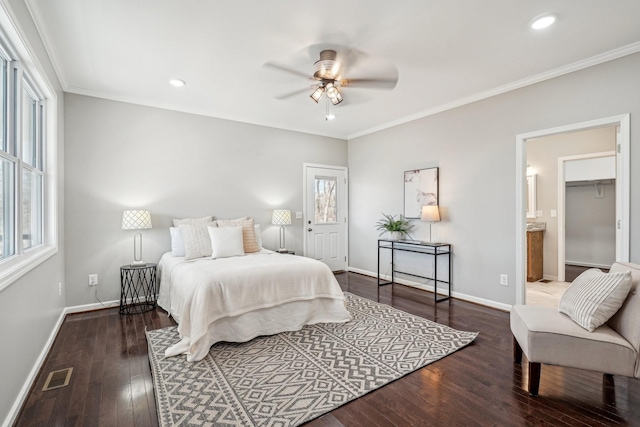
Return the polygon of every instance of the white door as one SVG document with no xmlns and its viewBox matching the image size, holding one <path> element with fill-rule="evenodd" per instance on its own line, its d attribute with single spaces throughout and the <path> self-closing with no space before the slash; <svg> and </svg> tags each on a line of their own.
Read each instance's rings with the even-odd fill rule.
<svg viewBox="0 0 640 427">
<path fill-rule="evenodd" d="M 345 271 L 347 264 L 346 254 L 347 218 L 347 168 L 315 165 L 305 165 L 305 213 L 304 217 L 305 235 L 305 256 L 321 261 L 328 265 L 332 271 Z"/>
</svg>

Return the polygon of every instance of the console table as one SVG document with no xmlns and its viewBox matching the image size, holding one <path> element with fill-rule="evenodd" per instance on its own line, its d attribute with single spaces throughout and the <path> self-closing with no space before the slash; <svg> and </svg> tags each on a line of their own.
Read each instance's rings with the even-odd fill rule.
<svg viewBox="0 0 640 427">
<path fill-rule="evenodd" d="M 435 243 L 411 240 L 402 240 L 378 239 L 378 248 L 377 277 L 378 287 L 393 284 L 395 283 L 395 273 L 431 280 L 434 282 L 434 299 L 435 303 L 447 300 L 451 297 L 451 288 L 452 262 L 451 258 L 452 252 L 451 244 L 445 243 Z M 423 254 L 433 258 L 433 277 L 425 276 L 407 272 L 396 270 L 395 259 L 395 251 Z M 380 270 L 380 258 L 381 250 L 391 250 L 391 281 L 385 282 L 381 281 Z M 438 277 L 438 258 L 442 256 L 447 256 L 449 273 L 447 281 Z M 448 289 L 447 296 L 438 298 L 438 283 L 445 284 Z"/>
</svg>

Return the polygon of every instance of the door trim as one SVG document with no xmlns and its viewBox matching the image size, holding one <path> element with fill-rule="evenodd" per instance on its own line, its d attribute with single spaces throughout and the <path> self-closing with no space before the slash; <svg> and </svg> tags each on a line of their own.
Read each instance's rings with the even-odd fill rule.
<svg viewBox="0 0 640 427">
<path fill-rule="evenodd" d="M 630 183 L 629 179 L 630 163 L 629 153 L 630 145 L 630 114 L 624 114 L 615 116 L 587 121 L 553 128 L 535 131 L 516 135 L 516 222 L 516 234 L 515 238 L 516 248 L 516 273 L 515 281 L 516 293 L 515 304 L 525 304 L 526 266 L 526 187 L 526 165 L 527 157 L 526 146 L 527 140 L 540 137 L 610 126 L 618 126 L 616 165 L 616 207 L 620 209 L 615 213 L 620 224 L 617 235 L 620 239 L 621 252 L 617 256 L 617 261 L 629 261 Z"/>
<path fill-rule="evenodd" d="M 303 229 L 303 255 L 307 257 L 307 236 L 306 227 L 308 215 L 307 208 L 307 174 L 309 168 L 317 168 L 338 170 L 344 172 L 346 181 L 344 187 L 344 208 L 345 212 L 344 237 L 345 271 L 348 271 L 349 267 L 349 195 L 349 182 L 348 167 L 308 163 L 303 163 L 303 225 L 305 226 Z"/>
</svg>

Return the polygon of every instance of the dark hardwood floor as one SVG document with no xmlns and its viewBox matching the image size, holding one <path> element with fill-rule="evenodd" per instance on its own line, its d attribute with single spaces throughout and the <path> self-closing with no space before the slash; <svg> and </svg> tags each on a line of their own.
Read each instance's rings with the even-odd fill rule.
<svg viewBox="0 0 640 427">
<path fill-rule="evenodd" d="M 582 273 L 592 267 L 587 267 L 569 264 L 565 264 L 565 282 L 572 282 Z M 610 269 L 600 268 L 600 270 L 606 273 Z"/>
<path fill-rule="evenodd" d="M 513 363 L 508 313 L 454 299 L 434 305 L 433 294 L 399 285 L 380 288 L 380 302 L 458 329 L 481 332 L 475 342 L 459 351 L 343 406 L 307 424 L 311 426 L 431 426 L 471 425 L 494 426 L 557 425 L 566 426 L 640 425 L 640 380 L 617 376 L 603 383 L 603 374 L 543 365 L 539 398 L 531 398 L 525 390 L 527 376 L 526 363 L 521 366 Z M 158 422 L 144 331 L 175 324 L 162 309 L 139 315 L 121 316 L 115 308 L 67 316 L 43 368 L 17 421 L 17 426 L 157 426 Z M 344 290 L 376 300 L 375 279 L 357 274 L 344 273 L 336 275 Z M 45 392 L 41 391 L 49 371 L 74 367 L 69 386 Z"/>
</svg>

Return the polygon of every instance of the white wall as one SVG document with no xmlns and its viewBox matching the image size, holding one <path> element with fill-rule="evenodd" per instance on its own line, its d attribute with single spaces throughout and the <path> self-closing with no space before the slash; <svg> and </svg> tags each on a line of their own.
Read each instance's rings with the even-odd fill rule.
<svg viewBox="0 0 640 427">
<path fill-rule="evenodd" d="M 440 200 L 444 220 L 434 225 L 436 240 L 452 242 L 454 254 L 453 291 L 461 294 L 505 304 L 514 304 L 515 247 L 516 231 L 515 205 L 515 138 L 517 134 L 631 112 L 631 129 L 640 129 L 640 53 L 626 57 L 395 127 L 349 141 L 350 197 L 350 264 L 353 269 L 376 272 L 376 232 L 374 225 L 381 212 L 397 214 L 402 212 L 403 192 L 402 176 L 404 170 L 440 166 Z M 640 170 L 640 133 L 631 133 L 631 261 L 640 262 L 640 184 L 634 172 Z M 500 273 L 509 274 L 510 287 L 499 286 Z M 414 237 L 427 238 L 426 224 L 417 224 L 420 228 Z"/>
<path fill-rule="evenodd" d="M 151 211 L 153 229 L 143 231 L 144 261 L 157 262 L 162 254 L 170 249 L 169 229 L 172 218 L 212 215 L 221 219 L 250 215 L 263 226 L 263 246 L 273 249 L 278 248 L 278 228 L 271 225 L 271 211 L 278 207 L 302 212 L 303 162 L 347 166 L 347 146 L 346 141 L 166 110 L 77 95 L 65 94 L 66 128 L 66 237 L 68 244 L 66 263 L 68 306 L 96 303 L 92 289 L 87 286 L 87 275 L 95 273 L 99 275 L 98 296 L 102 301 L 119 299 L 119 267 L 130 262 L 133 256 L 133 232 L 121 230 L 122 210 L 130 208 L 143 208 Z M 302 253 L 302 220 L 294 220 L 294 224 L 286 229 L 288 247 Z"/>
<path fill-rule="evenodd" d="M 542 211 L 542 216 L 527 221 L 546 222 L 543 245 L 543 274 L 545 278 L 555 280 L 558 275 L 558 224 L 557 217 L 551 217 L 551 210 L 558 210 L 558 158 L 577 155 L 610 151 L 614 151 L 616 141 L 615 126 L 556 135 L 531 140 L 527 142 L 527 164 L 536 171 L 537 203 L 537 210 Z M 566 259 L 569 260 L 570 242 L 566 241 Z M 571 218 L 566 214 L 567 222 L 566 228 L 570 226 Z"/>
<path fill-rule="evenodd" d="M 4 316 L 0 330 L 0 341 L 4 349 L 0 353 L 0 423 L 8 423 L 13 415 L 11 411 L 13 404 L 18 409 L 23 392 L 28 392 L 30 374 L 52 333 L 65 305 L 64 291 L 61 297 L 58 292 L 58 283 L 65 283 L 64 270 L 64 203 L 63 180 L 64 172 L 63 157 L 64 153 L 63 130 L 64 109 L 62 89 L 37 32 L 23 1 L 19 0 L 2 0 L 2 3 L 19 23 L 22 38 L 26 41 L 40 69 L 48 78 L 57 96 L 57 134 L 49 136 L 57 139 L 57 154 L 58 170 L 57 182 L 58 194 L 58 253 L 0 292 L 0 312 Z"/>
</svg>

